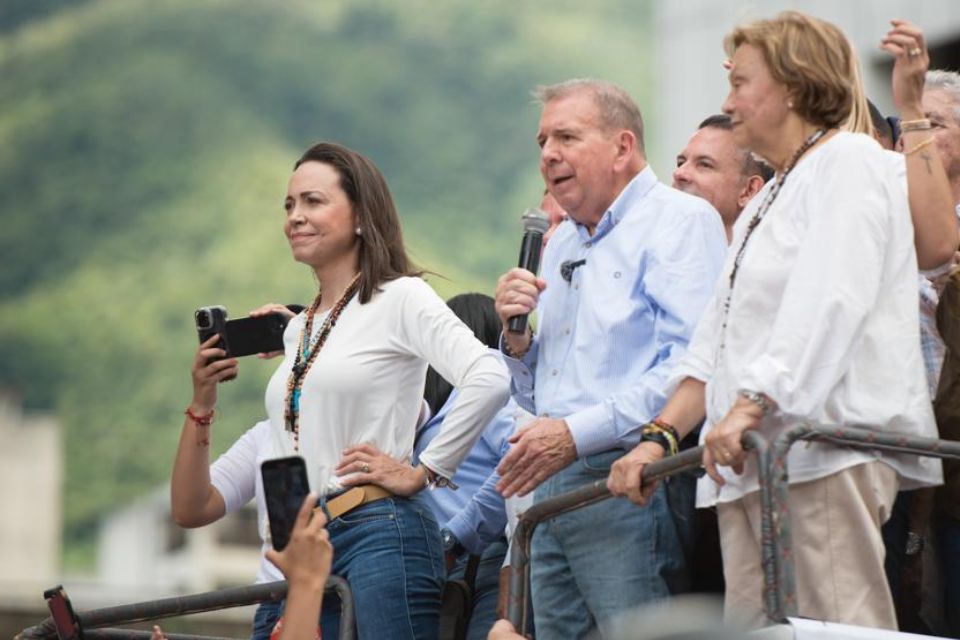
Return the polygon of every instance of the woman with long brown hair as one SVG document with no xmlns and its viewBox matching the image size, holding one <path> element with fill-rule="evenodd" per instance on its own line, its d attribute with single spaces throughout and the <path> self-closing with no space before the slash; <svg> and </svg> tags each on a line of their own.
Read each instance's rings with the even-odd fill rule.
<svg viewBox="0 0 960 640">
<path fill-rule="evenodd" d="M 183 526 L 203 526 L 256 497 L 265 551 L 270 546 L 258 465 L 265 459 L 293 455 L 304 457 L 311 486 L 330 520 L 327 526 L 335 552 L 333 572 L 348 579 L 356 605 L 359 638 L 435 638 L 444 570 L 437 521 L 416 493 L 428 486 L 446 484 L 487 423 L 509 398 L 505 367 L 448 308 L 412 267 L 403 245 L 399 219 L 384 178 L 372 162 L 356 152 L 336 144 L 320 143 L 307 150 L 295 165 L 284 202 L 284 231 L 295 260 L 311 267 L 320 287 L 311 307 L 291 320 L 284 335 L 285 355 L 266 390 L 267 419 L 255 426 L 211 466 L 208 453 L 218 383 L 237 374 L 237 359 L 212 359 L 226 355 L 211 339 L 199 347 L 193 365 L 194 398 L 188 408 L 172 477 L 172 503 L 175 520 Z M 438 435 L 421 454 L 417 467 L 410 462 L 428 363 L 458 388 L 459 394 Z M 277 606 L 262 605 L 255 620 L 254 638 L 268 636 L 279 614 Z M 324 603 L 323 637 L 336 637 L 338 619 L 331 607 Z M 257 581 L 282 580 L 279 571 L 264 559 Z M 403 463 L 386 465 L 370 452 L 370 445 Z"/>
</svg>

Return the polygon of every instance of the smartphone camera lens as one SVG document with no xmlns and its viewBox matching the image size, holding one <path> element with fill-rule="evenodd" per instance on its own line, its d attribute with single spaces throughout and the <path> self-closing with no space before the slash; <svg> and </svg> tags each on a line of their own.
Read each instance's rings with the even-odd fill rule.
<svg viewBox="0 0 960 640">
<path fill-rule="evenodd" d="M 213 323 L 212 319 L 212 315 L 210 311 L 206 309 L 202 309 L 197 311 L 196 315 L 197 323 L 197 327 L 201 329 L 208 329 L 212 328 Z"/>
</svg>

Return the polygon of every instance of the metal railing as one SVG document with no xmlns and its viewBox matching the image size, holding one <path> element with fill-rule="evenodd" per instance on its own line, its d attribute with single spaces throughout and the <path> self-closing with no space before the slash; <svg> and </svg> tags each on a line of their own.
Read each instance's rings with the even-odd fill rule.
<svg viewBox="0 0 960 640">
<path fill-rule="evenodd" d="M 818 426 L 803 423 L 784 432 L 771 444 L 757 430 L 744 433 L 744 446 L 757 454 L 761 504 L 761 549 L 764 575 L 763 599 L 766 618 L 775 623 L 797 616 L 796 581 L 788 504 L 788 454 L 792 445 L 799 440 L 825 442 L 843 447 L 960 460 L 960 442 L 906 436 L 894 433 L 873 431 L 862 427 Z M 87 638 L 145 640 L 150 638 L 151 632 L 107 627 L 280 600 L 287 594 L 286 581 L 270 583 L 77 612 Z M 513 540 L 511 555 L 511 578 L 508 597 L 508 618 L 522 635 L 528 626 L 530 546 L 535 529 L 543 522 L 561 515 L 612 498 L 604 479 L 533 505 L 520 516 Z M 701 466 L 703 447 L 697 447 L 644 466 L 642 482 L 651 482 Z M 343 578 L 330 576 L 326 592 L 335 592 L 342 602 L 340 640 L 352 640 L 355 636 L 355 608 L 349 586 Z M 54 640 L 57 636 L 53 621 L 48 618 L 39 624 L 24 630 L 19 636 L 25 640 Z M 167 634 L 168 640 L 218 640 L 212 637 L 184 634 Z"/>
<path fill-rule="evenodd" d="M 815 426 L 803 423 L 784 432 L 770 444 L 766 457 L 766 464 L 760 463 L 761 497 L 765 522 L 769 523 L 772 566 L 765 565 L 765 612 L 771 621 L 778 622 L 797 615 L 796 584 L 790 517 L 787 501 L 789 491 L 787 456 L 792 445 L 799 440 L 825 442 L 843 447 L 948 459 L 960 460 L 960 442 L 942 440 L 875 431 L 863 427 L 845 426 Z M 772 581 L 772 587 L 767 594 L 768 582 Z M 765 561 L 768 550 L 764 545 Z"/>
<path fill-rule="evenodd" d="M 127 624 L 218 610 L 266 602 L 275 602 L 284 598 L 287 592 L 286 580 L 267 583 L 129 604 L 76 612 L 86 638 L 91 640 L 110 639 L 148 640 L 151 636 L 150 631 L 113 628 L 109 626 Z M 326 593 L 335 593 L 341 601 L 340 629 L 339 640 L 355 640 L 355 611 L 353 598 L 347 581 L 340 576 L 329 576 L 326 587 Z M 37 625 L 24 629 L 18 637 L 24 640 L 55 640 L 58 636 L 52 618 L 47 618 Z M 209 636 L 171 633 L 165 635 L 170 640 L 219 640 Z"/>
<path fill-rule="evenodd" d="M 568 512 L 597 503 L 612 497 L 604 480 L 596 481 L 580 488 L 537 503 L 520 515 L 513 537 L 511 555 L 511 579 L 508 597 L 508 619 L 521 634 L 526 633 L 527 623 L 530 545 L 534 531 L 540 523 Z M 702 457 L 702 447 L 696 447 L 647 465 L 642 470 L 642 482 L 651 482 L 683 471 L 699 468 Z"/>
<path fill-rule="evenodd" d="M 772 444 L 757 431 L 745 432 L 743 439 L 744 448 L 757 454 L 761 509 L 761 556 L 764 577 L 762 597 L 766 616 L 771 622 L 779 623 L 797 615 L 795 570 L 793 561 L 790 519 L 787 503 L 788 489 L 787 455 L 791 446 L 798 440 L 828 442 L 842 447 L 960 460 L 960 442 L 905 436 L 901 434 L 874 431 L 860 427 L 820 426 L 816 427 L 803 423 L 784 432 Z M 540 523 L 571 511 L 594 504 L 612 497 L 606 486 L 606 480 L 599 480 L 581 488 L 537 503 L 521 515 L 513 539 L 511 555 L 511 579 L 508 597 L 508 618 L 521 634 L 526 633 L 527 624 L 530 545 L 534 531 Z M 644 466 L 641 482 L 650 482 L 700 466 L 703 450 L 701 446 Z"/>
</svg>

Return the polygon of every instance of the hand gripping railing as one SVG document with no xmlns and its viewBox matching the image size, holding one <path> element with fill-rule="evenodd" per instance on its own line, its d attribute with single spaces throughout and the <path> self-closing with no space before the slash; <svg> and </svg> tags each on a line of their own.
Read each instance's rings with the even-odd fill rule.
<svg viewBox="0 0 960 640">
<path fill-rule="evenodd" d="M 606 480 L 598 480 L 580 488 L 537 503 L 520 515 L 517 527 L 513 536 L 511 556 L 511 579 L 508 598 L 508 619 L 521 634 L 526 632 L 527 621 L 530 548 L 533 532 L 540 523 L 568 512 L 594 504 L 612 497 L 606 485 Z M 697 447 L 644 466 L 642 473 L 642 482 L 651 482 L 679 472 L 697 468 L 701 463 L 703 448 Z"/>
<path fill-rule="evenodd" d="M 960 460 L 960 442 L 947 441 L 872 430 L 861 427 L 833 426 L 812 426 L 805 422 L 782 433 L 761 457 L 766 459 L 766 465 L 761 460 L 760 473 L 763 526 L 771 526 L 770 550 L 764 536 L 765 610 L 768 618 L 775 623 L 797 615 L 796 582 L 789 511 L 787 506 L 788 488 L 787 455 L 791 446 L 798 440 L 826 442 L 844 447 Z M 773 567 L 767 564 L 767 551 L 772 551 Z M 776 582 L 768 592 L 768 582 L 771 578 Z"/>
<path fill-rule="evenodd" d="M 267 583 L 129 604 L 77 612 L 87 640 L 118 640 L 122 639 L 147 640 L 151 637 L 150 631 L 146 631 L 101 627 L 139 622 L 248 605 L 263 602 L 281 600 L 287 594 L 287 583 L 283 581 Z M 340 576 L 329 576 L 326 587 L 326 593 L 335 592 L 341 601 L 340 640 L 353 640 L 355 636 L 355 616 L 354 603 L 348 583 Z M 58 637 L 52 618 L 48 618 L 37 625 L 24 629 L 17 637 L 25 640 L 53 640 Z M 208 636 L 168 633 L 167 640 L 219 640 Z"/>
</svg>

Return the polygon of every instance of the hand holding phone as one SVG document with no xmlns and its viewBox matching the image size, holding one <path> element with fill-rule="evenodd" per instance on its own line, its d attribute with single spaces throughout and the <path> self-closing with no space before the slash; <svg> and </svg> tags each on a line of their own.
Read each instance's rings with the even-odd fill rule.
<svg viewBox="0 0 960 640">
<path fill-rule="evenodd" d="M 333 551 L 326 528 L 327 519 L 323 511 L 316 509 L 317 495 L 310 492 L 302 503 L 295 520 L 289 541 L 283 551 L 267 550 L 266 556 L 285 576 L 291 589 L 301 585 L 312 585 L 322 591 L 330 574 Z"/>
<path fill-rule="evenodd" d="M 283 351 L 283 334 L 289 320 L 294 314 L 285 307 L 280 307 L 277 312 L 264 314 L 258 310 L 248 317 L 229 321 L 226 309 L 219 305 L 199 308 L 195 313 L 195 322 L 200 343 L 203 343 L 214 335 L 220 336 L 220 340 L 216 346 L 225 350 L 227 358 L 240 357 L 255 354 Z"/>
<path fill-rule="evenodd" d="M 304 459 L 299 456 L 284 457 L 264 461 L 261 466 L 264 496 L 267 509 L 272 545 L 278 551 L 283 550 L 288 543 L 300 509 L 309 491 L 309 484 Z"/>
</svg>

